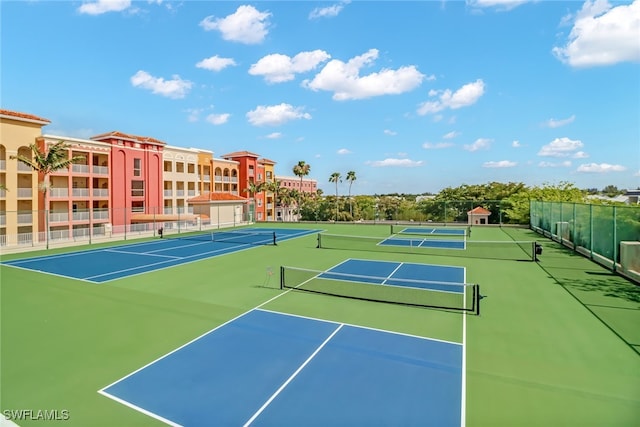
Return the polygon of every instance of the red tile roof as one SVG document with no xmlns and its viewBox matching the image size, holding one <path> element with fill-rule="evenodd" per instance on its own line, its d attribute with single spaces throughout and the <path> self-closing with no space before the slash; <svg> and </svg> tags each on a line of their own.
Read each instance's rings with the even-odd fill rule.
<svg viewBox="0 0 640 427">
<path fill-rule="evenodd" d="M 468 214 L 485 215 L 490 215 L 491 213 L 492 212 L 482 207 L 479 206 L 467 212 Z"/>
<path fill-rule="evenodd" d="M 0 116 L 9 116 L 13 118 L 40 122 L 44 124 L 51 123 L 51 121 L 47 119 L 43 118 L 30 114 L 13 111 L 10 110 L 0 109 Z"/>
<path fill-rule="evenodd" d="M 249 199 L 229 193 L 217 192 L 210 192 L 212 193 L 207 193 L 188 199 L 188 203 L 201 203 L 213 201 L 240 201 L 245 202 Z"/>
<path fill-rule="evenodd" d="M 119 131 L 113 131 L 90 137 L 94 140 L 109 139 L 111 138 L 116 139 L 127 139 L 141 142 L 146 143 L 152 143 L 162 145 L 166 145 L 166 143 L 157 139 L 152 137 L 140 136 L 131 134 L 127 134 Z"/>
<path fill-rule="evenodd" d="M 228 158 L 247 157 L 253 157 L 257 158 L 261 157 L 258 154 L 247 151 L 237 151 L 235 152 L 229 153 L 222 156 L 224 158 Z"/>
<path fill-rule="evenodd" d="M 276 163 L 275 161 L 265 158 L 263 158 L 258 161 L 261 162 L 265 164 L 275 165 Z"/>
</svg>

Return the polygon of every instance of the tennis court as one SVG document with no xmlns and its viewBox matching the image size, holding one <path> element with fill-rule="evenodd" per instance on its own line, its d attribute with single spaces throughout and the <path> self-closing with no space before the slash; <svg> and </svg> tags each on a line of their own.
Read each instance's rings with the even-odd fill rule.
<svg viewBox="0 0 640 427">
<path fill-rule="evenodd" d="M 291 230 L 260 228 L 246 228 L 238 231 L 224 231 L 189 233 L 151 241 L 95 250 L 75 252 L 57 255 L 20 259 L 3 263 L 4 265 L 96 283 L 101 283 L 210 258 L 265 245 L 274 245 L 277 240 L 286 240 L 318 232 L 315 230 Z"/>
<path fill-rule="evenodd" d="M 446 240 L 466 240 L 467 249 L 459 250 L 378 244 L 390 238 L 422 240 L 425 236 L 406 232 L 390 235 L 388 224 L 261 224 L 239 229 L 265 233 L 250 243 L 219 241 L 223 234 L 147 240 L 136 244 L 100 243 L 77 253 L 63 247 L 28 255 L 1 255 L 2 335 L 0 377 L 2 392 L 0 411 L 47 410 L 69 411 L 65 425 L 84 427 L 113 426 L 158 427 L 162 425 L 205 426 L 425 426 L 498 427 L 555 425 L 637 427 L 640 404 L 640 288 L 563 246 L 525 229 L 474 228 L 471 236 L 442 237 Z M 20 427 L 35 427 L 59 422 L 13 418 Z M 541 241 L 545 250 L 536 263 L 530 257 L 532 241 Z M 169 261 L 146 271 L 138 256 L 148 263 Z M 264 243 L 275 230 L 277 246 Z M 89 279 L 100 274 L 113 274 L 109 280 Z"/>
<path fill-rule="evenodd" d="M 257 309 L 240 316 L 101 390 L 101 394 L 171 425 L 200 426 L 345 426 L 350 425 L 459 426 L 464 419 L 463 348 L 462 344 L 435 340 Z"/>
</svg>

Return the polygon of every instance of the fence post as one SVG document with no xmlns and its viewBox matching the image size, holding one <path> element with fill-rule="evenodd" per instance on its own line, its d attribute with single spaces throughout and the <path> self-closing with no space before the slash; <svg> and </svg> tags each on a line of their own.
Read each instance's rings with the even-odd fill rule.
<svg viewBox="0 0 640 427">
<path fill-rule="evenodd" d="M 589 227 L 590 231 L 589 246 L 589 255 L 591 260 L 593 260 L 593 229 L 594 231 L 593 224 L 593 206 L 591 203 L 589 206 Z"/>
<path fill-rule="evenodd" d="M 612 220 L 613 227 L 613 231 L 612 235 L 613 243 L 612 241 L 613 247 L 613 261 L 612 270 L 615 272 L 617 268 L 616 266 L 618 254 L 617 235 L 617 208 L 614 204 L 613 209 L 613 222 Z"/>
</svg>

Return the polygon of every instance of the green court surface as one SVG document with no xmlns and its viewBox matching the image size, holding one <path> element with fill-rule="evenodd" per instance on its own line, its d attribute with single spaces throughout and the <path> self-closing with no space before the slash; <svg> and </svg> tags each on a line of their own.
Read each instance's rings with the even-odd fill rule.
<svg viewBox="0 0 640 427">
<path fill-rule="evenodd" d="M 502 426 L 637 426 L 640 419 L 640 287 L 543 237 L 525 229 L 473 228 L 469 241 L 538 240 L 544 247 L 538 262 L 455 256 L 416 253 L 316 248 L 316 234 L 151 272 L 98 284 L 0 265 L 1 346 L 0 351 L 0 410 L 67 410 L 70 419 L 64 421 L 18 420 L 20 426 L 149 426 L 164 425 L 159 421 L 101 395 L 96 391 L 210 330 L 255 307 L 420 336 L 463 343 L 466 355 L 465 425 L 469 427 Z M 279 266 L 284 265 L 323 271 L 351 258 L 412 262 L 466 267 L 466 282 L 479 284 L 482 297 L 480 315 L 364 301 L 279 289 Z M 283 228 L 323 229 L 332 234 L 389 237 L 391 225 L 281 224 Z M 95 246 L 41 251 L 37 255 L 91 249 Z M 37 254 L 3 255 L 3 261 Z"/>
</svg>

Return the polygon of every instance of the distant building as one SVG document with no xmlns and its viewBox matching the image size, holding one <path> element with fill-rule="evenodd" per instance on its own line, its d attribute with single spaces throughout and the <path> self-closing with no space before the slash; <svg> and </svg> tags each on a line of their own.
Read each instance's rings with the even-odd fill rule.
<svg viewBox="0 0 640 427">
<path fill-rule="evenodd" d="M 484 225 L 489 223 L 489 217 L 492 213 L 490 211 L 482 207 L 479 206 L 467 212 L 468 220 L 468 225 Z"/>
</svg>

